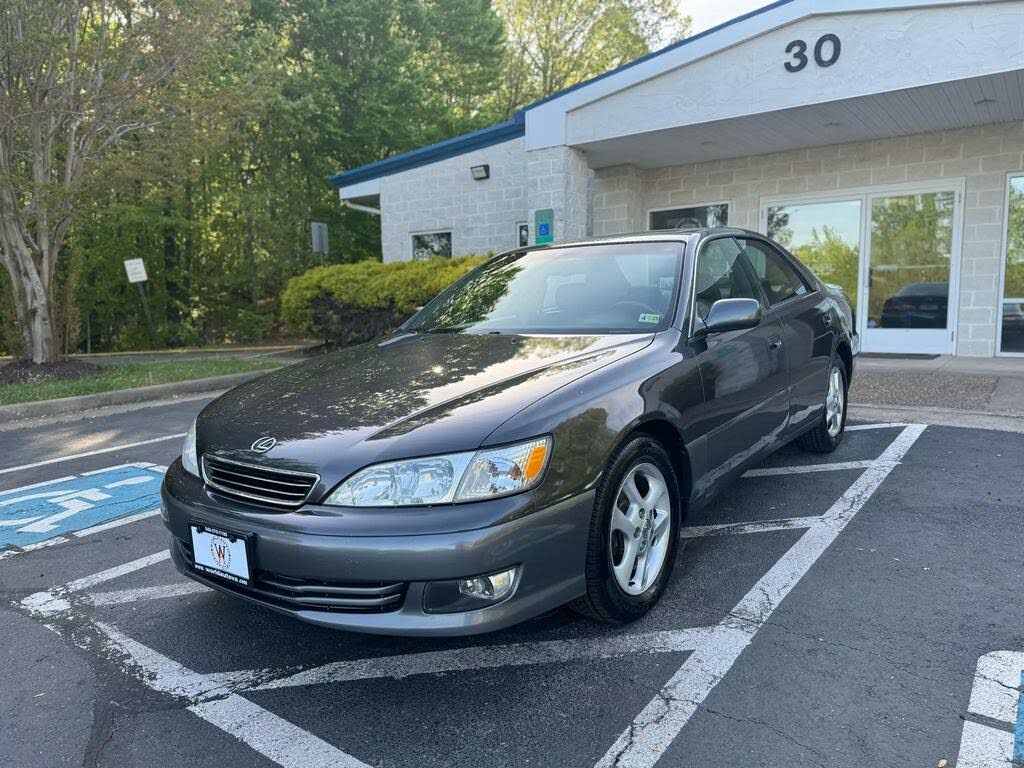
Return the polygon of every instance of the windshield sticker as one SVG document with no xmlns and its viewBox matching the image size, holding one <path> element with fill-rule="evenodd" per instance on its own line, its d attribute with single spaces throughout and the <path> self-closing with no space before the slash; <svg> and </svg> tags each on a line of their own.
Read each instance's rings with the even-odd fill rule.
<svg viewBox="0 0 1024 768">
<path fill-rule="evenodd" d="M 661 315 L 656 313 L 644 313 L 639 315 L 638 321 L 642 323 L 651 323 L 655 324 L 660 321 Z"/>
<path fill-rule="evenodd" d="M 670 276 L 665 277 L 660 277 L 658 286 L 660 290 L 665 291 L 671 292 L 674 286 L 674 277 Z"/>
</svg>

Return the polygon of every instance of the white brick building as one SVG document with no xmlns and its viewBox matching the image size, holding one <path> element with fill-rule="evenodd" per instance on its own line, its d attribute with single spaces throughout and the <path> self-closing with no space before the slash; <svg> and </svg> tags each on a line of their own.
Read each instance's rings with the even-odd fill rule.
<svg viewBox="0 0 1024 768">
<path fill-rule="evenodd" d="M 856 299 L 859 328 L 865 351 L 952 353 L 964 355 L 1024 354 L 1024 0 L 953 2 L 934 0 L 782 0 L 527 107 L 511 121 L 334 176 L 344 203 L 380 212 L 385 261 L 435 253 L 454 255 L 504 250 L 527 244 L 662 228 L 723 223 L 767 232 Z"/>
</svg>

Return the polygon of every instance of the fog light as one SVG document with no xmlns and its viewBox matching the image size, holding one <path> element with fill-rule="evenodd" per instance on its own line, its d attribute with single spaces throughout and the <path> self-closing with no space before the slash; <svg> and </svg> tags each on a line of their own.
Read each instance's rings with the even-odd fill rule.
<svg viewBox="0 0 1024 768">
<path fill-rule="evenodd" d="M 459 583 L 459 589 L 460 593 L 467 596 L 480 598 L 493 602 L 500 600 L 507 596 L 513 587 L 516 569 L 512 568 L 492 574 L 463 579 Z"/>
<path fill-rule="evenodd" d="M 518 566 L 498 572 L 456 580 L 427 583 L 424 593 L 424 611 L 428 613 L 448 613 L 463 612 L 483 608 L 500 602 L 510 597 L 517 587 Z"/>
</svg>

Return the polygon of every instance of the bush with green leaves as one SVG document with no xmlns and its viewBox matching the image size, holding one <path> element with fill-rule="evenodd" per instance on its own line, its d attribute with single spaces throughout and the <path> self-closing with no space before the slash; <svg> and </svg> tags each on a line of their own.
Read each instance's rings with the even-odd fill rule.
<svg viewBox="0 0 1024 768">
<path fill-rule="evenodd" d="M 453 259 L 443 258 L 403 262 L 384 263 L 372 260 L 316 268 L 290 280 L 281 298 L 282 316 L 291 328 L 301 333 L 312 334 L 338 345 L 348 345 L 370 340 L 386 333 L 398 326 L 419 308 L 470 270 L 486 260 L 487 256 L 465 256 Z"/>
</svg>

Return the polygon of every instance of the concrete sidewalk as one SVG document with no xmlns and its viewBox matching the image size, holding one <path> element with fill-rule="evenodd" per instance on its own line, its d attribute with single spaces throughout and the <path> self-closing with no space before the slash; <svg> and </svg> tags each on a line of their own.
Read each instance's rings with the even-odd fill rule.
<svg viewBox="0 0 1024 768">
<path fill-rule="evenodd" d="M 941 356 L 931 359 L 920 357 L 861 356 L 858 360 L 850 395 L 850 405 L 863 417 L 918 421 L 948 425 L 1011 429 L 1024 432 L 1024 358 L 972 358 Z"/>
</svg>

